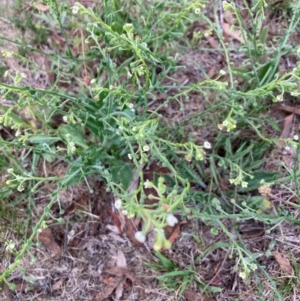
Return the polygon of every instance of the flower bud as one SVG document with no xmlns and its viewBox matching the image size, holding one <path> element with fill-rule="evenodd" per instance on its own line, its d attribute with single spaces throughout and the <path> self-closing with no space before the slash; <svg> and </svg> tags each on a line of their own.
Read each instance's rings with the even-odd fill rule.
<svg viewBox="0 0 300 301">
<path fill-rule="evenodd" d="M 136 240 L 137 240 L 142 243 L 145 243 L 146 239 L 146 237 L 141 231 L 137 231 L 134 236 L 135 236 Z"/>
</svg>

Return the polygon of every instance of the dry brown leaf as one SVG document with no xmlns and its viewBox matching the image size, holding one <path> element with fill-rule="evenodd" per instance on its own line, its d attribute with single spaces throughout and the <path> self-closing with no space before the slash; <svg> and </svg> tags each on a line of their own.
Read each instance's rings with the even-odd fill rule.
<svg viewBox="0 0 300 301">
<path fill-rule="evenodd" d="M 38 235 L 38 241 L 39 241 L 48 249 L 52 252 L 54 256 L 58 256 L 61 255 L 62 251 L 60 247 L 56 242 L 53 237 L 52 232 L 50 228 L 45 228 L 47 229 L 43 229 Z"/>
<path fill-rule="evenodd" d="M 221 23 L 224 33 L 243 44 L 244 44 L 244 40 L 243 38 L 240 30 L 231 30 L 231 25 L 227 23 L 223 22 L 224 23 Z"/>
<path fill-rule="evenodd" d="M 284 127 L 280 136 L 280 140 L 276 142 L 277 147 L 282 148 L 284 145 L 284 141 L 281 139 L 285 139 L 289 137 L 292 126 L 294 115 L 295 114 L 288 115 L 290 116 L 285 117 L 284 122 Z"/>
<path fill-rule="evenodd" d="M 107 210 L 109 214 L 113 219 L 115 224 L 119 231 L 119 234 L 122 234 L 124 232 L 124 228 L 120 220 L 118 215 L 110 209 L 107 209 Z"/>
<path fill-rule="evenodd" d="M 180 234 L 180 225 L 178 222 L 175 226 L 171 235 L 168 239 L 172 244 L 173 244 L 176 239 Z"/>
<path fill-rule="evenodd" d="M 114 277 L 108 284 L 103 291 L 96 295 L 96 300 L 103 301 L 101 300 L 105 299 L 111 295 L 115 289 L 117 289 L 121 281 L 123 284 L 121 285 L 124 285 L 126 278 L 130 279 L 133 282 L 142 287 L 142 283 L 133 273 L 129 272 L 127 268 L 119 267 L 112 267 L 105 270 L 104 273 L 111 275 L 115 276 Z M 118 256 L 119 264 L 124 264 L 124 258 L 126 262 L 125 257 L 121 258 L 125 255 L 118 252 Z M 119 289 L 116 293 L 116 294 L 120 294 L 120 293 Z"/>
<path fill-rule="evenodd" d="M 208 75 L 209 78 L 213 78 L 216 74 L 216 73 L 219 75 L 219 71 L 218 73 L 216 71 L 217 69 L 216 65 L 213 65 L 209 71 L 207 75 Z"/>
<path fill-rule="evenodd" d="M 273 255 L 275 258 L 275 259 L 279 265 L 281 270 L 288 275 L 293 275 L 293 268 L 290 263 L 289 260 L 282 256 L 278 251 L 274 251 L 273 254 Z"/>
<path fill-rule="evenodd" d="M 191 289 L 186 289 L 183 294 L 183 295 L 186 299 L 188 301 L 200 301 L 200 297 L 201 298 L 200 294 Z"/>
<path fill-rule="evenodd" d="M 109 278 L 105 278 L 101 281 L 105 284 L 108 285 L 114 280 L 114 277 L 107 277 Z"/>
<path fill-rule="evenodd" d="M 127 268 L 125 268 L 113 267 L 105 271 L 106 273 L 120 277 L 126 276 L 126 278 L 128 278 L 133 282 L 139 285 L 140 286 L 142 286 L 142 283 L 140 279 L 135 276 L 132 272 L 129 272 Z"/>
<path fill-rule="evenodd" d="M 277 108 L 284 111 L 291 113 L 293 113 L 299 115 L 300 115 L 300 108 L 296 107 L 294 107 L 286 105 L 279 105 L 281 106 L 276 106 L 276 108 Z"/>
<path fill-rule="evenodd" d="M 102 301 L 110 296 L 113 292 L 121 280 L 123 278 L 118 277 L 114 277 L 108 284 L 103 291 L 96 295 L 96 296 L 95 300 L 100 301 Z"/>
<path fill-rule="evenodd" d="M 294 115 L 295 114 L 292 114 L 290 115 L 286 117 L 285 116 L 284 123 L 284 128 L 282 132 L 280 137 L 281 139 L 285 139 L 289 137 L 290 135 L 290 133 L 292 126 Z"/>
<path fill-rule="evenodd" d="M 116 262 L 117 267 L 126 268 L 127 268 L 127 263 L 124 253 L 120 250 L 118 250 L 117 259 L 117 264 Z"/>
<path fill-rule="evenodd" d="M 212 48 L 216 49 L 220 48 L 220 45 L 218 41 L 212 36 L 208 36 L 206 37 L 205 37 L 208 42 Z"/>
<path fill-rule="evenodd" d="M 236 20 L 235 15 L 233 12 L 234 11 L 229 10 L 225 10 L 227 11 L 224 11 L 224 19 L 226 22 L 227 23 L 231 25 L 235 23 L 234 21 Z"/>
<path fill-rule="evenodd" d="M 61 288 L 64 283 L 66 280 L 67 279 L 62 278 L 60 279 L 52 285 L 52 290 L 55 291 Z"/>
<path fill-rule="evenodd" d="M 126 278 L 123 278 L 118 284 L 115 290 L 115 299 L 116 301 L 120 300 L 121 296 L 122 297 L 124 289 L 124 285 L 126 281 Z"/>
<path fill-rule="evenodd" d="M 38 10 L 42 12 L 47 12 L 49 9 L 50 8 L 46 5 L 41 3 L 33 3 L 33 6 Z"/>
<path fill-rule="evenodd" d="M 62 216 L 63 217 L 67 216 L 74 213 L 77 213 L 77 211 L 88 211 L 89 202 L 89 198 L 88 194 L 85 193 L 81 195 L 77 200 L 73 201 L 72 202 L 67 208 L 64 208 L 64 212 Z"/>
</svg>

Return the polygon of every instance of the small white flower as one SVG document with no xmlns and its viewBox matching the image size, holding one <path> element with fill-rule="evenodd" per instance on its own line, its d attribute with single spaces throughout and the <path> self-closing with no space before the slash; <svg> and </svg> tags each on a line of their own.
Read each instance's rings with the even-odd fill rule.
<svg viewBox="0 0 300 301">
<path fill-rule="evenodd" d="M 10 168 L 6 171 L 10 174 L 13 174 L 14 170 L 13 168 Z"/>
<path fill-rule="evenodd" d="M 146 152 L 148 152 L 150 149 L 148 145 L 144 145 L 143 147 L 143 151 Z"/>
<path fill-rule="evenodd" d="M 166 220 L 167 224 L 172 227 L 177 223 L 178 223 L 178 219 L 172 214 L 168 214 Z"/>
<path fill-rule="evenodd" d="M 138 129 L 134 126 L 133 128 L 132 128 L 133 133 L 134 132 Z"/>
<path fill-rule="evenodd" d="M 6 70 L 3 76 L 6 77 L 8 77 L 10 74 L 8 70 Z"/>
<path fill-rule="evenodd" d="M 283 95 L 277 95 L 276 98 L 276 100 L 280 102 L 283 101 Z"/>
<path fill-rule="evenodd" d="M 95 78 L 91 80 L 90 83 L 91 84 L 92 84 L 96 83 L 96 79 Z"/>
<path fill-rule="evenodd" d="M 27 78 L 27 75 L 24 73 L 20 73 L 20 76 L 23 78 Z"/>
<path fill-rule="evenodd" d="M 115 205 L 116 209 L 121 209 L 122 205 L 122 203 L 121 199 L 118 198 L 115 202 Z"/>
<path fill-rule="evenodd" d="M 229 124 L 228 120 L 224 120 L 222 124 L 224 127 L 227 127 Z"/>
<path fill-rule="evenodd" d="M 211 149 L 211 145 L 210 142 L 206 141 L 205 140 L 203 147 L 206 149 Z"/>
<path fill-rule="evenodd" d="M 129 154 L 128 155 L 129 160 L 132 160 L 132 156 L 133 155 Z"/>
<path fill-rule="evenodd" d="M 196 15 L 200 14 L 201 11 L 200 8 L 196 8 L 194 12 L 196 13 L 194 14 L 198 14 Z"/>
<path fill-rule="evenodd" d="M 79 10 L 79 7 L 77 6 L 73 6 L 72 11 L 73 14 L 77 14 Z"/>
<path fill-rule="evenodd" d="M 225 72 L 222 68 L 219 72 L 221 76 L 225 75 L 226 74 L 226 70 Z"/>
<path fill-rule="evenodd" d="M 239 276 L 243 279 L 247 278 L 246 277 L 246 273 L 243 271 L 242 270 L 239 274 Z"/>
<path fill-rule="evenodd" d="M 284 146 L 286 147 L 284 148 L 286 151 L 290 151 L 292 149 L 288 146 Z"/>
<path fill-rule="evenodd" d="M 248 186 L 248 183 L 244 181 L 243 180 L 241 185 L 244 189 L 245 188 Z"/>
<path fill-rule="evenodd" d="M 63 120 L 66 124 L 68 121 L 68 116 L 63 116 Z"/>
<path fill-rule="evenodd" d="M 297 141 L 299 140 L 299 136 L 298 135 L 294 135 L 293 138 L 296 142 Z"/>
<path fill-rule="evenodd" d="M 76 147 L 74 146 L 71 147 L 71 151 L 73 154 L 76 150 Z"/>
<path fill-rule="evenodd" d="M 137 240 L 142 243 L 144 243 L 146 241 L 146 237 L 141 231 L 137 231 L 135 234 L 135 236 L 136 240 Z"/>
<path fill-rule="evenodd" d="M 152 187 L 152 183 L 147 179 L 144 183 L 144 188 L 151 188 Z"/>
<path fill-rule="evenodd" d="M 131 109 L 135 108 L 134 107 L 134 104 L 130 103 L 129 105 L 128 103 L 128 107 Z"/>
</svg>

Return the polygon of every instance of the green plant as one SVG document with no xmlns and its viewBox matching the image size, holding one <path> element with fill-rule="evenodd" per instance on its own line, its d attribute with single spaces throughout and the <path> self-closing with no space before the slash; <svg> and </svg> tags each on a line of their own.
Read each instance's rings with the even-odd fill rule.
<svg viewBox="0 0 300 301">
<path fill-rule="evenodd" d="M 152 270 L 159 271 L 161 275 L 157 277 L 157 278 L 166 290 L 177 291 L 179 298 L 189 286 L 195 283 L 200 287 L 198 288 L 202 290 L 206 287 L 204 282 L 201 279 L 201 278 L 194 269 L 192 265 L 185 269 L 178 266 L 171 261 L 159 252 L 156 252 L 156 255 L 159 261 L 158 263 L 152 262 L 149 266 Z M 216 292 L 220 289 L 216 287 L 210 287 L 210 292 Z"/>
<path fill-rule="evenodd" d="M 51 72 L 56 72 L 56 77 L 49 88 L 36 88 L 24 83 L 26 74 L 17 70 L 6 70 L 0 87 L 1 98 L 10 100 L 10 105 L 0 104 L 0 123 L 8 133 L 7 138 L 0 140 L 1 156 L 1 170 L 6 183 L 0 187 L 0 196 L 4 199 L 12 198 L 18 191 L 20 202 L 31 196 L 47 182 L 57 184 L 50 196 L 50 201 L 34 227 L 31 235 L 15 255 L 15 262 L 0 275 L 0 281 L 8 282 L 7 277 L 19 264 L 22 257 L 32 246 L 35 236 L 51 217 L 52 205 L 59 201 L 59 191 L 84 181 L 92 194 L 95 190 L 90 184 L 92 177 L 100 177 L 106 184 L 107 191 L 112 192 L 115 198 L 115 207 L 129 217 L 138 216 L 144 221 L 143 228 L 136 232 L 136 239 L 143 243 L 151 227 L 156 231 L 155 251 L 171 248 L 171 243 L 165 236 L 164 227 L 178 223 L 175 213 L 189 219 L 198 219 L 210 226 L 212 234 L 224 233 L 227 238 L 230 257 L 236 257 L 234 269 L 244 279 L 259 268 L 258 258 L 261 254 L 251 252 L 241 241 L 236 240 L 224 221 L 238 222 L 253 219 L 270 226 L 269 233 L 286 220 L 297 225 L 297 220 L 284 209 L 275 215 L 269 214 L 270 202 L 263 196 L 258 196 L 256 190 L 264 185 L 269 186 L 294 181 L 297 195 L 299 172 L 295 166 L 291 174 L 280 179 L 278 171 L 263 170 L 264 156 L 273 146 L 279 135 L 278 126 L 269 118 L 264 118 L 271 103 L 282 101 L 285 95 L 298 96 L 300 92 L 298 88 L 300 71 L 299 66 L 278 74 L 281 57 L 291 54 L 300 55 L 289 43 L 289 38 L 299 23 L 300 4 L 295 5 L 288 28 L 274 47 L 267 42 L 268 27 L 263 25 L 267 2 L 256 0 L 251 8 L 246 0 L 242 2 L 252 24 L 251 30 L 242 17 L 241 11 L 234 2 L 223 1 L 223 9 L 231 12 L 236 19 L 236 24 L 246 42 L 238 51 L 245 56 L 242 67 L 232 68 L 230 51 L 217 25 L 204 12 L 204 1 L 156 2 L 150 7 L 138 0 L 132 10 L 133 1 L 104 1 L 100 10 L 88 8 L 77 2 L 72 8 L 56 1 L 48 1 L 50 16 L 38 16 L 49 24 L 56 24 L 66 43 L 65 52 L 48 54 L 36 49 L 31 45 L 0 36 L 2 40 L 21 47 L 27 51 L 19 53 L 2 49 L 3 59 L 13 58 L 19 61 L 29 63 L 33 71 L 39 68 L 27 57 L 29 50 L 51 58 Z M 219 70 L 217 76 L 186 85 L 179 84 L 172 77 L 179 69 L 175 52 L 181 45 L 190 46 L 183 38 L 187 28 L 199 19 L 209 26 L 209 31 L 219 39 L 227 71 Z M 159 278 L 167 288 L 179 289 L 180 296 L 189 284 L 196 282 L 201 289 L 205 287 L 192 267 L 182 270 L 157 252 L 161 265 L 154 266 L 165 273 Z M 183 108 L 187 100 L 194 95 L 201 95 L 206 109 L 178 121 L 173 128 L 168 125 L 161 110 L 167 105 Z M 37 169 L 39 159 L 51 163 L 61 161 L 68 166 L 65 175 L 41 177 Z M 168 169 L 169 174 L 145 180 L 143 167 L 152 161 Z M 72 53 L 72 42 L 66 32 L 73 27 L 81 31 L 82 53 L 77 58 Z M 191 127 L 210 128 L 208 138 L 185 135 Z M 264 129 L 271 125 L 278 135 L 273 139 Z M 136 190 L 130 187 L 136 173 L 140 180 Z M 36 27 L 30 20 L 24 26 L 36 33 Z M 26 156 L 17 161 L 15 153 L 26 150 Z M 27 157 L 32 161 L 29 169 L 21 165 Z M 292 146 L 299 150 L 295 141 L 287 140 Z M 161 92 L 168 95 L 161 100 L 157 97 Z M 74 83 L 76 77 L 76 82 L 69 91 L 65 85 Z M 154 100 L 154 109 L 150 105 L 150 98 Z M 146 189 L 151 189 L 156 193 L 148 194 Z M 241 88 L 236 82 L 243 79 Z M 154 201 L 149 206 L 146 199 Z M 165 84 L 167 78 L 172 84 Z M 196 44 L 198 38 L 190 42 Z M 43 42 L 38 34 L 39 43 Z"/>
</svg>

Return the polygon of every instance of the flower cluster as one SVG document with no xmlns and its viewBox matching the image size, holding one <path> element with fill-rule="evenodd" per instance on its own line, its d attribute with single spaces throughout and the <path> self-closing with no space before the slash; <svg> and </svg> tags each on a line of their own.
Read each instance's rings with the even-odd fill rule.
<svg viewBox="0 0 300 301">
<path fill-rule="evenodd" d="M 265 184 L 264 184 L 258 188 L 259 193 L 263 196 L 265 196 L 265 197 L 270 195 L 271 193 L 271 189 L 269 185 Z"/>
<path fill-rule="evenodd" d="M 171 247 L 171 242 L 166 239 L 164 232 L 164 227 L 167 226 L 173 227 L 179 222 L 177 217 L 172 213 L 171 213 L 178 205 L 182 200 L 186 192 L 184 192 L 180 195 L 175 188 L 170 193 L 166 195 L 167 187 L 165 183 L 165 179 L 163 177 L 159 177 L 157 184 L 152 182 L 147 179 L 144 183 L 144 189 L 152 189 L 156 191 L 155 195 L 146 195 L 150 199 L 156 199 L 157 208 L 153 207 L 150 209 L 146 209 L 142 207 L 138 206 L 133 206 L 136 215 L 138 216 L 145 217 L 144 222 L 145 222 L 142 230 L 135 233 L 135 237 L 139 242 L 144 243 L 146 240 L 146 236 L 149 231 L 154 228 L 155 232 L 155 242 L 153 248 L 157 251 L 161 250 L 162 248 L 167 249 Z M 123 205 L 121 200 L 117 199 L 115 202 L 115 207 L 119 209 L 124 209 L 124 207 L 129 208 Z M 131 208 L 128 209 L 131 211 Z"/>
<path fill-rule="evenodd" d="M 13 54 L 11 51 L 3 50 L 2 49 L 1 53 L 3 56 L 3 57 L 7 58 L 11 58 Z"/>
<path fill-rule="evenodd" d="M 25 179 L 23 177 L 19 176 L 16 173 L 15 175 L 14 169 L 10 168 L 7 171 L 9 175 L 13 176 L 15 178 L 13 179 L 8 179 L 6 182 L 7 185 L 10 185 L 14 183 L 18 183 L 17 191 L 18 190 L 20 192 L 24 191 L 25 187 L 24 186 Z"/>
<path fill-rule="evenodd" d="M 247 188 L 248 186 L 248 182 L 244 181 L 239 177 L 238 177 L 234 179 L 229 179 L 230 184 L 239 185 L 240 185 L 244 188 Z"/>
<path fill-rule="evenodd" d="M 228 117 L 227 119 L 223 121 L 223 123 L 218 125 L 218 127 L 221 131 L 222 130 L 225 128 L 226 128 L 226 131 L 229 132 L 233 129 L 237 128 L 236 127 L 237 122 L 232 117 Z"/>
<path fill-rule="evenodd" d="M 194 156 L 194 152 L 195 154 L 195 159 L 199 161 L 202 161 L 204 158 L 206 154 L 207 153 L 203 150 L 206 149 L 211 149 L 212 147 L 211 143 L 207 141 L 205 141 L 203 145 L 204 146 L 198 146 L 192 143 L 187 143 L 180 146 L 185 148 L 187 152 L 184 156 L 184 159 L 185 157 L 186 161 L 191 162 Z"/>
</svg>

